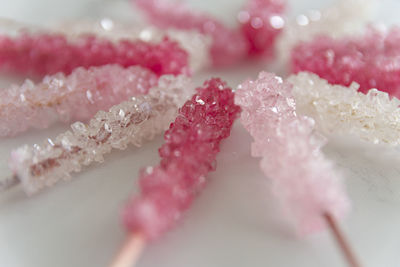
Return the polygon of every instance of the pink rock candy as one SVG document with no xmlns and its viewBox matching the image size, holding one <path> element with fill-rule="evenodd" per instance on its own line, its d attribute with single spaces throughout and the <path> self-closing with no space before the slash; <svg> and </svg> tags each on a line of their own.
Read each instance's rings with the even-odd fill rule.
<svg viewBox="0 0 400 267">
<path fill-rule="evenodd" d="M 143 170 L 140 175 L 141 196 L 133 197 L 125 208 L 123 218 L 126 226 L 130 231 L 143 233 L 150 240 L 158 237 L 169 228 L 173 227 L 184 211 L 189 208 L 193 199 L 201 190 L 204 186 L 206 181 L 206 175 L 215 168 L 215 159 L 218 152 L 220 142 L 229 136 L 232 125 L 240 110 L 233 102 L 234 98 L 233 92 L 220 79 L 213 79 L 204 83 L 204 88 L 199 88 L 198 93 L 181 108 L 178 116 L 164 136 L 165 143 L 159 150 L 161 161 L 157 167 L 149 167 Z"/>
<path fill-rule="evenodd" d="M 32 81 L 28 80 L 21 86 L 12 86 L 7 89 L 0 90 L 0 136 L 8 136 L 17 134 L 31 128 L 45 128 L 57 121 L 68 122 L 74 120 L 81 120 L 85 121 L 91 118 L 98 110 L 107 110 L 112 106 L 128 99 L 133 96 L 142 94 L 146 94 L 151 87 L 157 84 L 158 76 L 151 71 L 141 67 L 135 66 L 125 69 L 117 65 L 107 65 L 100 67 L 92 67 L 87 70 L 83 68 L 75 69 L 70 75 L 66 76 L 61 73 L 50 76 L 46 76 L 41 83 L 35 85 Z"/>
<path fill-rule="evenodd" d="M 67 74 L 71 73 L 74 68 L 81 67 L 99 66 L 109 64 L 118 64 L 124 67 L 135 65 L 140 65 L 150 69 L 158 75 L 167 74 L 186 74 L 189 72 L 188 63 L 188 56 L 187 52 L 181 49 L 177 43 L 170 41 L 166 38 L 158 44 L 153 44 L 141 41 L 137 41 L 121 40 L 117 43 L 91 35 L 82 36 L 73 42 L 69 41 L 66 36 L 59 34 L 36 34 L 22 33 L 13 37 L 5 35 L 0 35 L 0 69 L 4 71 L 13 72 L 24 74 L 45 75 L 60 72 Z"/>
<path fill-rule="evenodd" d="M 354 81 L 360 84 L 360 91 L 366 93 L 369 89 L 374 88 L 387 92 L 392 96 L 400 97 L 400 28 L 395 27 L 386 32 L 373 29 L 368 29 L 366 33 L 362 36 L 335 39 L 325 36 L 320 36 L 309 42 L 298 44 L 292 52 L 292 56 L 291 63 L 293 72 L 307 71 L 312 72 L 327 80 L 332 84 L 339 84 L 348 86 Z"/>
<path fill-rule="evenodd" d="M 273 56 L 275 41 L 284 26 L 284 20 L 281 16 L 285 9 L 286 0 L 249 0 L 243 10 L 238 15 L 238 21 L 242 24 L 241 29 L 243 34 L 249 42 L 249 54 L 264 54 L 267 56 Z"/>
<path fill-rule="evenodd" d="M 333 169 L 333 164 L 323 156 L 320 150 L 321 142 L 313 134 L 314 121 L 310 117 L 297 116 L 295 102 L 291 94 L 292 87 L 289 83 L 283 82 L 281 78 L 262 71 L 256 81 L 246 81 L 237 88 L 235 99 L 235 103 L 240 105 L 242 109 L 241 122 L 254 139 L 252 146 L 252 156 L 262 158 L 260 166 L 266 176 L 270 177 L 273 184 L 274 193 L 281 199 L 287 212 L 297 219 L 299 233 L 304 234 L 318 230 L 326 225 L 323 218 L 324 213 L 328 213 L 338 219 L 342 218 L 348 211 L 349 203 L 340 178 Z"/>
<path fill-rule="evenodd" d="M 211 36 L 213 40 L 210 52 L 214 65 L 219 66 L 232 64 L 243 58 L 246 54 L 248 49 L 246 40 L 242 35 L 239 30 L 229 28 L 218 20 L 208 15 L 194 12 L 187 6 L 183 3 L 179 3 L 168 0 L 133 0 L 134 3 L 145 12 L 151 22 L 157 26 L 163 28 L 167 28 L 169 27 L 186 30 L 197 30 L 201 33 Z"/>
</svg>

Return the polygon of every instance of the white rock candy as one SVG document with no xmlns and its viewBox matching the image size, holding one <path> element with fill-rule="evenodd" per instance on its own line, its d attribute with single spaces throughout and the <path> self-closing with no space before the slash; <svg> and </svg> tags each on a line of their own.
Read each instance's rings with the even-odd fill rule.
<svg viewBox="0 0 400 267">
<path fill-rule="evenodd" d="M 157 84 L 158 79 L 157 75 L 145 68 L 134 66 L 128 68 L 124 68 L 118 65 L 106 65 L 98 67 L 92 67 L 88 69 L 82 68 L 77 68 L 69 75 L 65 75 L 61 73 L 47 76 L 39 83 L 35 84 L 31 80 L 27 80 L 21 86 L 13 85 L 5 89 L 0 90 L 0 136 L 8 136 L 15 135 L 30 128 L 46 128 L 53 123 L 57 121 L 69 122 L 79 120 L 88 121 L 98 110 L 107 110 L 112 106 L 121 102 L 127 100 L 131 97 L 147 93 L 150 88 Z"/>
<path fill-rule="evenodd" d="M 108 153 L 113 149 L 125 149 L 130 143 L 139 146 L 149 140 L 166 129 L 176 116 L 178 109 L 188 98 L 193 92 L 191 82 L 187 77 L 181 76 L 176 77 L 167 75 L 160 78 L 158 86 L 151 88 L 149 94 L 137 97 L 112 107 L 109 112 L 99 111 L 87 125 L 80 122 L 72 124 L 72 130 L 59 135 L 54 141 L 48 139 L 43 145 L 23 146 L 12 152 L 9 164 L 15 178 L 19 180 L 27 194 L 33 194 L 44 188 L 52 185 L 63 179 L 69 179 L 72 172 L 79 172 L 83 166 L 96 162 L 102 162 L 104 154 Z"/>
<path fill-rule="evenodd" d="M 349 87 L 338 85 L 331 85 L 325 80 L 312 73 L 303 72 L 289 77 L 287 81 L 294 85 L 292 93 L 295 98 L 298 112 L 314 118 L 318 130 L 325 134 L 353 135 L 365 141 L 377 144 L 396 146 L 400 144 L 400 101 L 396 98 L 390 99 L 387 93 L 372 89 L 366 94 L 357 92 L 358 84 L 354 83 Z"/>
</svg>

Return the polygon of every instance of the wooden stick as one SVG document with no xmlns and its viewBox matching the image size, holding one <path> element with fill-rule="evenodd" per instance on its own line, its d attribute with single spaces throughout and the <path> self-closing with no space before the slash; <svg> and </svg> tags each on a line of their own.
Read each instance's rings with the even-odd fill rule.
<svg viewBox="0 0 400 267">
<path fill-rule="evenodd" d="M 7 190 L 19 184 L 20 182 L 20 181 L 17 176 L 13 175 L 13 176 L 8 177 L 4 179 L 0 179 L 0 192 L 6 191 Z"/>
<path fill-rule="evenodd" d="M 131 233 L 127 238 L 124 244 L 120 250 L 118 254 L 110 266 L 111 267 L 134 267 L 139 258 L 146 244 L 146 243 L 145 239 L 143 235 L 139 233 Z"/>
<path fill-rule="evenodd" d="M 354 253 L 353 253 L 351 248 L 344 235 L 341 231 L 333 216 L 328 213 L 324 213 L 323 217 L 324 217 L 334 237 L 348 263 L 349 267 L 361 267 L 361 266 Z"/>
</svg>

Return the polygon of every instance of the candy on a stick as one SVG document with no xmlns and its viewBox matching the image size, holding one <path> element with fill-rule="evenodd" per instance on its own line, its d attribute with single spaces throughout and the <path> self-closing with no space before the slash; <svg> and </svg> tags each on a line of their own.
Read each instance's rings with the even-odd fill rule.
<svg viewBox="0 0 400 267">
<path fill-rule="evenodd" d="M 296 101 L 296 108 L 299 113 L 312 117 L 316 122 L 316 128 L 321 132 L 325 134 L 329 134 L 333 133 L 343 135 L 343 134 L 355 136 L 365 141 L 377 144 L 384 144 L 395 146 L 400 145 L 400 101 L 394 97 L 390 99 L 387 93 L 373 89 L 369 90 L 366 94 L 357 91 L 360 85 L 354 83 L 348 87 L 337 85 L 331 85 L 325 80 L 312 73 L 303 72 L 288 77 L 288 82 L 293 83 L 293 89 L 292 93 Z"/>
<path fill-rule="evenodd" d="M 165 143 L 159 150 L 161 161 L 158 166 L 145 168 L 140 174 L 140 194 L 133 197 L 125 208 L 123 215 L 124 222 L 133 237 L 128 239 L 127 245 L 112 266 L 132 266 L 128 256 L 138 251 L 135 245 L 141 244 L 138 239 L 148 242 L 160 237 L 166 231 L 174 227 L 183 216 L 183 212 L 189 208 L 193 200 L 200 192 L 206 184 L 208 172 L 215 170 L 216 156 L 220 149 L 220 142 L 229 136 L 233 122 L 239 113 L 240 108 L 234 104 L 234 96 L 231 90 L 225 83 L 218 79 L 213 79 L 206 82 L 190 100 L 186 102 L 180 110 L 178 116 L 164 136 Z"/>
<path fill-rule="evenodd" d="M 72 42 L 64 34 L 50 33 L 31 33 L 23 31 L 16 35 L 0 35 L 0 70 L 20 74 L 44 75 L 49 74 L 54 74 L 58 72 L 69 74 L 77 67 L 82 67 L 87 68 L 91 66 L 99 66 L 109 64 L 118 64 L 124 67 L 128 67 L 134 65 L 139 65 L 150 69 L 158 75 L 167 74 L 189 74 L 188 57 L 187 52 L 181 48 L 177 43 L 165 38 L 158 43 L 154 44 L 139 40 L 135 41 L 125 40 L 121 40 L 116 43 L 103 38 L 99 38 L 94 35 L 85 35 L 78 38 Z"/>
<path fill-rule="evenodd" d="M 72 130 L 59 135 L 55 140 L 49 139 L 41 145 L 30 146 L 26 145 L 12 151 L 9 164 L 14 176 L 7 183 L 12 186 L 12 181 L 17 181 L 22 184 L 24 191 L 28 194 L 32 194 L 61 180 L 70 178 L 72 172 L 79 172 L 83 166 L 96 162 L 102 162 L 104 155 L 114 149 L 125 149 L 130 143 L 139 146 L 167 128 L 176 115 L 179 107 L 186 101 L 191 94 L 191 84 L 186 76 L 161 76 L 157 86 L 151 88 L 147 95 L 134 97 L 130 100 L 114 106 L 107 112 L 100 110 L 88 124 L 77 122 L 71 125 Z"/>
<path fill-rule="evenodd" d="M 70 121 L 86 121 L 93 117 L 98 110 L 107 110 L 112 106 L 129 99 L 130 97 L 148 93 L 149 89 L 157 84 L 158 76 L 149 70 L 138 66 L 133 66 L 125 69 L 118 65 L 106 65 L 99 67 L 92 67 L 88 69 L 80 68 L 75 69 L 70 75 L 66 76 L 61 73 L 45 77 L 41 83 L 35 84 L 28 79 L 23 85 L 19 86 L 14 85 L 6 89 L 0 90 L 0 136 L 8 136 L 17 134 L 31 128 L 45 128 L 57 121 L 69 122 Z"/>
<path fill-rule="evenodd" d="M 288 20 L 281 35 L 280 34 L 277 41 L 278 59 L 284 68 L 289 68 L 290 52 L 300 41 L 310 41 L 316 36 L 324 34 L 335 38 L 339 38 L 348 35 L 361 32 L 361 31 L 374 15 L 376 0 L 338 0 L 332 5 L 321 10 L 313 9 L 298 15 L 293 20 Z"/>
<path fill-rule="evenodd" d="M 271 178 L 276 195 L 282 199 L 288 211 L 297 219 L 299 232 L 304 233 L 313 232 L 322 228 L 325 224 L 322 216 L 325 212 L 332 214 L 335 218 L 340 219 L 347 213 L 349 204 L 340 176 L 335 171 L 331 162 L 325 158 L 320 150 L 321 141 L 313 132 L 314 122 L 311 118 L 297 115 L 295 101 L 291 93 L 292 85 L 271 74 L 262 72 L 256 81 L 247 81 L 240 85 L 236 93 L 235 101 L 243 110 L 241 118 L 241 122 L 250 133 L 254 139 L 252 146 L 252 155 L 262 158 L 260 166 L 267 176 Z"/>
<path fill-rule="evenodd" d="M 360 86 L 359 90 L 364 93 L 373 88 L 389 93 L 389 96 L 400 97 L 400 28 L 394 27 L 388 30 L 383 30 L 369 27 L 363 35 L 351 36 L 345 37 L 341 39 L 334 39 L 328 36 L 320 36 L 309 42 L 300 43 L 293 49 L 291 63 L 293 72 L 307 71 L 312 72 L 325 79 L 332 84 L 339 84 L 348 86 L 353 82 L 357 82 Z"/>
<path fill-rule="evenodd" d="M 206 36 L 196 31 L 186 31 L 171 29 L 162 30 L 156 27 L 147 25 L 138 25 L 124 24 L 108 18 L 106 18 L 96 21 L 84 20 L 86 21 L 76 21 L 64 22 L 51 29 L 56 32 L 60 32 L 66 35 L 70 40 L 74 40 L 76 38 L 85 34 L 95 34 L 96 36 L 117 42 L 123 39 L 132 41 L 141 40 L 145 42 L 157 43 L 162 41 L 163 38 L 167 36 L 172 40 L 177 42 L 184 49 L 188 52 L 191 71 L 196 72 L 207 67 L 211 64 L 211 59 L 209 55 L 211 40 L 209 36 Z"/>
<path fill-rule="evenodd" d="M 307 234 L 320 230 L 325 227 L 327 222 L 335 231 L 335 222 L 343 218 L 349 210 L 349 201 L 343 185 L 341 176 L 335 171 L 332 162 L 325 158 L 320 149 L 323 142 L 313 133 L 314 121 L 309 117 L 297 115 L 296 110 L 296 104 L 291 92 L 292 88 L 291 83 L 283 82 L 281 78 L 269 73 L 261 72 L 255 81 L 248 80 L 239 86 L 235 96 L 235 103 L 241 106 L 242 110 L 241 119 L 242 124 L 249 132 L 254 139 L 251 152 L 253 157 L 261 157 L 260 168 L 271 179 L 273 192 L 282 202 L 285 212 L 296 220 L 296 225 L 300 234 Z M 351 266 L 358 266 L 354 256 L 350 253 L 348 248 L 340 244 Z M 335 235 L 340 241 L 342 237 L 336 230 Z"/>
</svg>

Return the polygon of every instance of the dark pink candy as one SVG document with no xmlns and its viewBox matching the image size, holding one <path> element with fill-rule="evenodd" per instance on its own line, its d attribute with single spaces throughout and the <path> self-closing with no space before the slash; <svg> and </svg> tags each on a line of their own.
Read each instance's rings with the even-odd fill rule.
<svg viewBox="0 0 400 267">
<path fill-rule="evenodd" d="M 57 34 L 41 34 L 35 35 L 23 33 L 17 37 L 0 36 L 0 70 L 22 74 L 31 74 L 38 75 L 53 74 L 58 72 L 62 72 L 69 75 L 74 68 L 81 67 L 99 66 L 109 64 L 119 64 L 125 67 L 135 65 L 139 65 L 150 69 L 159 75 L 164 74 L 175 74 L 188 73 L 188 55 L 185 51 L 181 49 L 177 43 L 165 39 L 157 44 L 153 44 L 140 41 L 134 41 L 122 40 L 117 43 L 114 43 L 108 40 L 96 38 L 95 36 L 83 36 L 72 42 L 68 40 L 65 36 Z"/>
<path fill-rule="evenodd" d="M 327 80 L 333 84 L 349 85 L 354 81 L 360 84 L 360 91 L 365 92 L 372 88 L 376 88 L 383 91 L 388 92 L 391 96 L 400 97 L 400 28 L 395 27 L 387 32 L 383 32 L 373 29 L 369 29 L 363 36 L 351 37 L 336 40 L 326 36 L 321 36 L 316 38 L 310 42 L 298 44 L 292 52 L 291 64 L 293 72 L 308 71 L 312 72 Z"/>
<path fill-rule="evenodd" d="M 282 29 L 284 25 L 279 25 L 270 20 L 274 17 L 283 22 L 283 18 L 280 16 L 285 12 L 286 0 L 249 0 L 243 10 L 238 15 L 239 22 L 242 24 L 241 31 L 248 41 L 249 45 L 249 54 L 254 55 L 263 54 L 270 57 L 273 55 L 275 41 Z"/>
<path fill-rule="evenodd" d="M 153 239 L 158 237 L 167 230 L 174 226 L 184 211 L 190 207 L 192 201 L 205 185 L 207 174 L 215 169 L 215 159 L 219 149 L 220 142 L 229 136 L 232 125 L 239 113 L 240 108 L 234 104 L 234 93 L 227 87 L 225 83 L 218 79 L 211 79 L 205 83 L 203 88 L 199 88 L 197 93 L 180 109 L 179 114 L 164 136 L 165 143 L 159 150 L 161 161 L 159 165 L 153 168 L 147 168 L 140 173 L 140 181 L 141 195 L 132 198 L 124 210 L 123 219 L 126 226 L 130 231 L 144 233 L 148 239 Z"/>
</svg>

